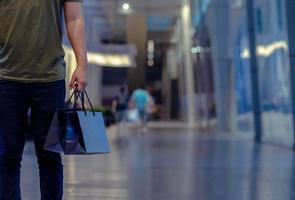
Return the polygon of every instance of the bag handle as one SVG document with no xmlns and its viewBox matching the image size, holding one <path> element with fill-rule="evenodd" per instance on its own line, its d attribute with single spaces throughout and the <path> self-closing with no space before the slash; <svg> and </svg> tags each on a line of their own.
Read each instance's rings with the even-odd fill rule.
<svg viewBox="0 0 295 200">
<path fill-rule="evenodd" d="M 68 101 L 67 100 L 67 104 L 70 104 L 73 97 L 74 97 L 74 103 L 73 108 L 76 109 L 77 109 L 77 103 L 78 99 L 80 99 L 82 104 L 82 111 L 84 111 L 86 115 L 85 101 L 85 94 L 87 99 L 87 100 L 90 106 L 92 112 L 95 117 L 95 112 L 92 104 L 89 97 L 87 92 L 86 90 L 82 91 L 80 91 L 76 88 L 75 88 Z"/>
<path fill-rule="evenodd" d="M 73 109 L 77 109 L 77 102 L 80 96 L 80 92 L 76 89 L 74 89 L 73 93 L 72 93 L 67 102 L 67 105 L 70 105 L 73 98 L 74 98 L 74 100 Z"/>
<path fill-rule="evenodd" d="M 92 112 L 95 117 L 95 112 L 93 106 L 86 90 L 85 90 L 81 92 L 79 90 L 78 92 L 80 93 L 80 97 L 82 105 L 82 110 L 84 110 L 86 114 L 85 104 L 85 95 L 86 97 L 86 98 L 90 106 Z"/>
<path fill-rule="evenodd" d="M 91 109 L 94 115 L 95 115 L 94 109 L 91 101 L 86 90 L 84 90 L 83 95 L 83 100 L 84 98 L 84 92 L 85 94 Z"/>
</svg>

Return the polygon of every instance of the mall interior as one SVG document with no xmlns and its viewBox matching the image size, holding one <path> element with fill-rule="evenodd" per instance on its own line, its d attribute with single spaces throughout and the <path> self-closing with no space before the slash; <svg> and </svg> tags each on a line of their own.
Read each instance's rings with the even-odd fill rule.
<svg viewBox="0 0 295 200">
<path fill-rule="evenodd" d="M 295 133 L 295 0 L 83 0 L 88 48 L 89 73 L 87 90 L 95 109 L 104 113 L 111 153 L 102 155 L 63 156 L 64 164 L 64 199 L 71 200 L 295 200 Z M 143 85 L 148 86 L 148 90 L 153 99 L 153 103 L 148 121 L 142 130 L 141 123 L 126 119 L 117 120 L 111 106 L 123 86 L 129 95 Z M 32 141 L 28 139 L 22 164 L 22 193 L 25 200 L 40 199 L 38 172 Z M 65 33 L 64 38 L 68 78 L 76 67 L 75 56 Z M 125 112 L 130 114 L 128 106 Z"/>
</svg>

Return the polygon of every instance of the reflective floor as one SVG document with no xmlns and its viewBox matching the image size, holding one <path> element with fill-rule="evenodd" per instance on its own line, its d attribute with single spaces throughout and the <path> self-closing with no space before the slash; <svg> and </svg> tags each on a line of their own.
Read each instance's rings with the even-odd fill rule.
<svg viewBox="0 0 295 200">
<path fill-rule="evenodd" d="M 89 156 L 64 156 L 65 176 L 65 183 L 64 200 L 71 200 L 286 200 L 295 199 L 295 157 L 291 150 L 267 145 L 255 146 L 250 137 L 216 133 L 197 133 L 197 131 L 180 128 L 150 128 L 147 133 L 138 133 L 125 127 L 119 134 L 120 138 L 110 132 L 110 138 L 112 145 L 112 151 L 111 155 Z M 27 143 L 24 158 L 22 172 L 22 191 L 24 200 L 35 200 L 40 199 L 38 182 L 37 169 L 32 143 Z"/>
</svg>

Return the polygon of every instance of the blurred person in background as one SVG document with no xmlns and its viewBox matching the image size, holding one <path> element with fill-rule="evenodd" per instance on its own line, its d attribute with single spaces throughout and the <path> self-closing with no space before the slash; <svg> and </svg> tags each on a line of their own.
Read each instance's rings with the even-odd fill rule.
<svg viewBox="0 0 295 200">
<path fill-rule="evenodd" d="M 128 91 L 127 91 L 125 86 L 121 86 L 119 90 L 119 91 L 118 95 L 114 97 L 112 104 L 112 113 L 114 114 L 116 121 L 116 123 L 119 123 L 123 121 L 124 115 L 127 108 L 128 100 Z"/>
<path fill-rule="evenodd" d="M 139 89 L 137 89 L 132 93 L 130 103 L 133 106 L 137 109 L 139 115 L 140 121 L 142 125 L 142 131 L 146 132 L 147 130 L 146 123 L 151 113 L 152 109 L 154 103 L 153 98 L 150 93 L 149 94 L 148 88 L 143 85 L 141 85 Z"/>
<path fill-rule="evenodd" d="M 62 200 L 63 190 L 63 167 L 60 154 L 46 151 L 43 148 L 55 110 L 64 106 L 65 94 L 65 63 L 64 58 L 65 54 L 62 45 L 62 18 L 64 13 L 67 32 L 76 56 L 77 66 L 71 78 L 70 88 L 77 84 L 80 91 L 84 90 L 87 84 L 87 55 L 83 13 L 81 0 L 34 0 L 28 1 L 20 0 L 6 1 L 0 0 L 0 7 L 0 200 L 21 200 L 20 181 L 20 170 L 25 141 L 25 135 L 29 128 L 32 133 L 39 167 L 41 200 Z M 31 110 L 30 123 L 27 114 L 29 109 Z"/>
<path fill-rule="evenodd" d="M 148 100 L 146 104 L 146 110 L 145 108 L 147 115 L 147 121 L 153 120 L 153 115 L 155 112 L 156 107 L 155 102 L 154 96 L 152 95 L 153 93 L 153 88 L 151 86 L 147 86 L 146 89 L 146 90 L 149 94 Z"/>
</svg>

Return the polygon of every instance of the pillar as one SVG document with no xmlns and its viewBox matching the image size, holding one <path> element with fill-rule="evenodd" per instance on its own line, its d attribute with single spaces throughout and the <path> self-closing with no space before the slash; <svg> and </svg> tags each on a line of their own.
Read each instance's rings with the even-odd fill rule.
<svg viewBox="0 0 295 200">
<path fill-rule="evenodd" d="M 292 107 L 292 114 L 294 138 L 295 138 L 295 26 L 294 22 L 295 12 L 294 13 L 295 5 L 295 1 L 293 0 L 285 0 L 286 4 L 285 9 L 286 7 L 286 12 L 288 36 L 289 57 L 290 63 L 290 69 L 291 89 Z M 293 141 L 293 148 L 295 151 L 295 141 Z"/>
<path fill-rule="evenodd" d="M 180 24 L 182 41 L 178 41 L 182 44 L 183 57 L 184 87 L 184 91 L 186 98 L 186 117 L 188 122 L 190 126 L 194 126 L 196 122 L 196 109 L 195 102 L 196 104 L 195 97 L 195 89 L 194 72 L 193 68 L 191 52 L 192 44 L 191 32 L 192 28 L 191 21 L 191 11 L 190 4 L 189 0 L 185 0 L 185 2 L 181 9 L 181 22 Z"/>
<path fill-rule="evenodd" d="M 129 90 L 131 91 L 139 87 L 141 83 L 145 83 L 145 75 L 146 59 L 147 45 L 146 47 L 147 41 L 147 31 L 146 18 L 145 14 L 139 13 L 133 13 L 126 16 L 126 31 L 127 41 L 129 44 L 133 44 L 136 46 L 137 50 L 137 55 L 136 62 L 137 64 L 135 68 L 129 69 L 128 74 L 128 82 Z"/>
</svg>

